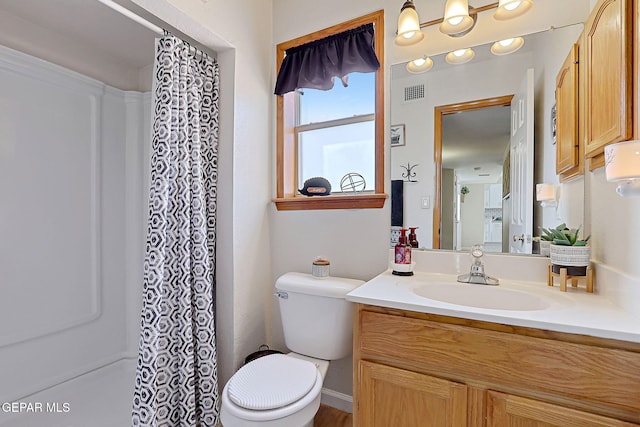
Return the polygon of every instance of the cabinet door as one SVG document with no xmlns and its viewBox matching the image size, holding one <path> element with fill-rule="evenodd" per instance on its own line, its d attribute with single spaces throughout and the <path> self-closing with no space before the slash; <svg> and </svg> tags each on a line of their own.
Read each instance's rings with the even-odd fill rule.
<svg viewBox="0 0 640 427">
<path fill-rule="evenodd" d="M 638 425 L 560 406 L 497 392 L 489 391 L 487 395 L 487 427 L 519 426 L 524 427 L 630 427 Z"/>
<path fill-rule="evenodd" d="M 490 207 L 493 208 L 502 208 L 502 188 L 501 184 L 492 184 L 490 187 Z"/>
<path fill-rule="evenodd" d="M 632 136 L 633 115 L 632 110 L 632 65 L 633 27 L 632 23 L 633 11 L 631 0 L 599 0 L 585 25 L 586 57 L 586 83 L 587 89 L 586 98 L 586 157 L 594 157 L 603 153 L 604 146 L 615 142 L 627 140 Z"/>
<path fill-rule="evenodd" d="M 357 425 L 364 427 L 455 427 L 467 425 L 467 387 L 462 384 L 436 378 L 426 375 L 361 360 L 358 365 L 359 371 L 359 390 L 356 410 Z"/>
<path fill-rule="evenodd" d="M 484 188 L 484 208 L 490 208 L 490 187 L 489 185 L 485 185 Z"/>
<path fill-rule="evenodd" d="M 578 144 L 579 140 L 578 129 L 578 45 L 574 44 L 573 48 L 561 67 L 556 79 L 556 173 L 559 174 L 566 172 L 572 168 L 578 166 Z"/>
</svg>

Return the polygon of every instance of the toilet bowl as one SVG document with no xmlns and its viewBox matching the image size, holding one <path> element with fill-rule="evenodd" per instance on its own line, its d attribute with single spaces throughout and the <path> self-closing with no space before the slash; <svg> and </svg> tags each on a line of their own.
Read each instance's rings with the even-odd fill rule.
<svg viewBox="0 0 640 427">
<path fill-rule="evenodd" d="M 312 427 L 314 417 L 320 405 L 322 384 L 330 362 L 292 353 L 286 355 L 274 354 L 259 358 L 242 367 L 223 388 L 221 420 L 224 427 Z"/>
<path fill-rule="evenodd" d="M 352 346 L 352 329 L 353 305 L 345 299 L 345 295 L 365 282 L 359 280 L 329 277 L 317 278 L 305 273 L 287 273 L 276 280 L 276 286 L 283 327 L 285 345 L 292 351 L 288 355 L 274 354 L 253 360 L 238 370 L 226 384 L 222 393 L 221 421 L 224 427 L 312 427 L 314 417 L 320 405 L 322 384 L 331 360 L 337 360 L 349 356 Z"/>
</svg>

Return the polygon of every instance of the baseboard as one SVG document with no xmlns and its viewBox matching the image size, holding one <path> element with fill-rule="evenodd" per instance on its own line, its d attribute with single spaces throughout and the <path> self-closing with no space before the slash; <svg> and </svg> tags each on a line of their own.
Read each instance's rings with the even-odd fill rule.
<svg viewBox="0 0 640 427">
<path fill-rule="evenodd" d="M 328 406 L 338 409 L 345 412 L 352 413 L 353 411 L 353 400 L 352 396 L 332 390 L 324 388 L 322 388 L 321 399 L 321 403 Z"/>
</svg>

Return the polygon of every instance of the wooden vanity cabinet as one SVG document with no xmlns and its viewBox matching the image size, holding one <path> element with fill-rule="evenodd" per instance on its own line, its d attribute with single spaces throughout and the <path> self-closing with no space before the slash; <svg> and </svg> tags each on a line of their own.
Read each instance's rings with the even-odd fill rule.
<svg viewBox="0 0 640 427">
<path fill-rule="evenodd" d="M 584 35 L 585 39 L 586 59 L 585 70 L 586 74 L 585 151 L 586 158 L 592 158 L 590 169 L 604 165 L 603 153 L 604 147 L 609 144 L 630 139 L 633 135 L 633 47 L 634 43 L 633 32 L 633 0 L 600 0 L 593 9 L 585 25 Z"/>
<path fill-rule="evenodd" d="M 640 344 L 491 323 L 357 304 L 354 325 L 354 427 L 429 427 L 461 426 L 478 427 L 521 426 L 640 426 Z"/>
</svg>

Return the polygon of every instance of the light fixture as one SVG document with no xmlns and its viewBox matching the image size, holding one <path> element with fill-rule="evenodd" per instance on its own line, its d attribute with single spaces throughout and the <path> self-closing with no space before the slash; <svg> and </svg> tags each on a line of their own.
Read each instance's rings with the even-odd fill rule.
<svg viewBox="0 0 640 427">
<path fill-rule="evenodd" d="M 499 41 L 494 43 L 491 48 L 491 52 L 495 55 L 505 55 L 510 54 L 520 49 L 524 44 L 524 39 L 521 37 L 516 37 Z"/>
<path fill-rule="evenodd" d="M 494 13 L 493 17 L 497 20 L 506 20 L 514 18 L 520 16 L 528 11 L 531 7 L 533 3 L 532 0 L 499 0 L 498 8 Z"/>
<path fill-rule="evenodd" d="M 469 9 L 468 0 L 447 0 L 445 6 L 445 11 L 443 20 L 439 28 L 442 33 L 452 36 L 460 36 L 465 34 L 472 29 L 476 21 L 469 14 Z"/>
<path fill-rule="evenodd" d="M 425 34 L 421 31 L 420 26 L 419 18 L 412 0 L 407 0 L 402 7 L 400 15 L 398 19 L 397 34 L 394 40 L 395 44 L 402 46 L 407 46 L 415 44 L 422 40 Z"/>
<path fill-rule="evenodd" d="M 445 58 L 446 62 L 450 64 L 463 64 L 470 61 L 475 56 L 475 52 L 470 48 L 464 48 L 466 49 L 461 49 L 448 53 Z"/>
<path fill-rule="evenodd" d="M 415 73 L 420 73 L 428 71 L 432 68 L 433 62 L 431 58 L 425 56 L 425 57 L 413 60 L 406 64 L 406 68 L 408 72 Z"/>
<path fill-rule="evenodd" d="M 499 3 L 491 3 L 476 8 L 468 6 L 468 0 L 446 0 L 444 17 L 420 24 L 418 15 L 413 0 L 406 0 L 401 9 L 400 15 L 398 19 L 397 34 L 394 40 L 398 46 L 407 46 L 415 44 L 424 39 L 424 34 L 421 29 L 427 27 L 440 24 L 440 31 L 452 37 L 460 37 L 471 31 L 475 27 L 478 13 L 498 8 L 493 15 L 496 20 L 507 20 L 521 15 L 530 9 L 533 4 L 533 0 L 499 0 Z"/>
<path fill-rule="evenodd" d="M 556 189 L 554 184 L 550 183 L 542 183 L 540 184 L 536 184 L 536 201 L 540 202 L 542 207 L 557 207 Z"/>
<path fill-rule="evenodd" d="M 605 172 L 607 181 L 619 183 L 615 192 L 624 197 L 633 196 L 640 196 L 640 140 L 633 140 L 609 145 L 605 147 Z"/>
</svg>

